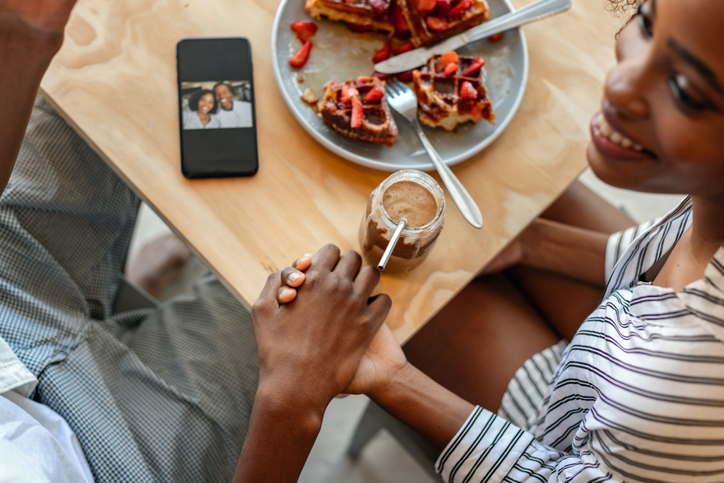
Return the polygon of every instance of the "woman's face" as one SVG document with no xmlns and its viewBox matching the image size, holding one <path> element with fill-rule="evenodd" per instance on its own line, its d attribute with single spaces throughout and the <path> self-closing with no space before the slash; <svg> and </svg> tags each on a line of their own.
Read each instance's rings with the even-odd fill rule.
<svg viewBox="0 0 724 483">
<path fill-rule="evenodd" d="M 617 65 L 609 72 L 605 84 L 601 112 L 594 115 L 591 125 L 592 141 L 588 148 L 588 157 L 591 168 L 603 181 L 618 187 L 650 192 L 685 194 L 700 196 L 724 196 L 724 42 L 722 38 L 724 26 L 724 0 L 646 0 L 639 13 L 621 32 L 616 45 Z"/>
<path fill-rule="evenodd" d="M 207 93 L 202 96 L 199 100 L 198 105 L 198 109 L 199 113 L 203 115 L 207 115 L 214 107 L 214 97 L 212 93 Z"/>
</svg>

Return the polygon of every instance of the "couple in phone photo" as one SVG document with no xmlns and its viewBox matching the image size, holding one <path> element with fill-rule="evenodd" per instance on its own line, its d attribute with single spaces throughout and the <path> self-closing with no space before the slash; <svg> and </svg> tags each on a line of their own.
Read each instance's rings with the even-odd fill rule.
<svg viewBox="0 0 724 483">
<path fill-rule="evenodd" d="M 188 110 L 184 108 L 183 129 L 188 130 L 228 128 L 244 128 L 253 127 L 251 103 L 244 100 L 244 90 L 250 85 L 246 82 L 239 84 L 239 94 L 235 95 L 231 85 L 226 82 L 219 82 L 210 89 L 204 88 L 203 83 L 195 84 L 196 90 L 188 96 Z"/>
</svg>

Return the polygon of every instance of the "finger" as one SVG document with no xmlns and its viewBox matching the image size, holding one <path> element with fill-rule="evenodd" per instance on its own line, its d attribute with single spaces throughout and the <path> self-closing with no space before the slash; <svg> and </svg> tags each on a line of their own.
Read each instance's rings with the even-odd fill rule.
<svg viewBox="0 0 724 483">
<path fill-rule="evenodd" d="M 372 318 L 371 331 L 368 342 L 372 340 L 372 337 L 376 334 L 388 315 L 392 305 L 392 302 L 389 296 L 385 294 L 379 294 L 369 299 L 368 304 L 368 308 L 372 313 Z"/>
<path fill-rule="evenodd" d="M 260 300 L 265 301 L 272 300 L 276 299 L 276 295 L 279 289 L 282 285 L 281 280 L 281 272 L 275 272 L 270 274 L 262 291 L 259 297 Z"/>
<path fill-rule="evenodd" d="M 313 256 L 312 261 L 313 268 L 316 270 L 325 271 L 332 271 L 340 257 L 340 252 L 339 248 L 332 244 L 328 244 L 323 247 Z"/>
<path fill-rule="evenodd" d="M 305 279 L 305 275 L 300 271 L 292 267 L 285 267 L 281 273 L 281 277 L 282 283 L 290 287 L 299 287 L 303 283 Z"/>
<path fill-rule="evenodd" d="M 291 302 L 295 299 L 297 295 L 297 291 L 295 289 L 285 286 L 281 286 L 277 292 L 277 301 L 281 304 L 287 304 Z"/>
<path fill-rule="evenodd" d="M 354 251 L 349 250 L 343 253 L 334 269 L 334 272 L 343 274 L 351 280 L 354 280 L 359 270 L 362 263 L 360 255 Z"/>
<path fill-rule="evenodd" d="M 357 289 L 364 297 L 369 298 L 373 290 L 378 284 L 380 280 L 380 273 L 375 266 L 366 265 L 360 270 L 354 282 Z"/>
<path fill-rule="evenodd" d="M 296 260 L 292 265 L 292 267 L 297 269 L 301 271 L 304 271 L 310 267 L 313 255 L 314 254 L 308 253 L 302 257 Z"/>
</svg>

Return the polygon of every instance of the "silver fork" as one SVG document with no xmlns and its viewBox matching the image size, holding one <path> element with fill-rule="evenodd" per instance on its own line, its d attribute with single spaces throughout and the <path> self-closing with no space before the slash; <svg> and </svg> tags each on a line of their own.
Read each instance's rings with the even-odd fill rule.
<svg viewBox="0 0 724 483">
<path fill-rule="evenodd" d="M 456 176 L 444 162 L 431 143 L 422 129 L 417 114 L 417 99 L 413 91 L 406 85 L 396 79 L 390 79 L 387 84 L 387 100 L 390 106 L 409 121 L 413 126 L 454 202 L 467 222 L 479 230 L 483 225 L 483 217 L 478 207 L 468 192 Z"/>
</svg>

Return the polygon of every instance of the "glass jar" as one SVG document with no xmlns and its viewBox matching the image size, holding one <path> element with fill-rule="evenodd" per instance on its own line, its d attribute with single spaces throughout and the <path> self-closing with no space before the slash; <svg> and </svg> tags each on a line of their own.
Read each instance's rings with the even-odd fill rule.
<svg viewBox="0 0 724 483">
<path fill-rule="evenodd" d="M 422 263 L 434 246 L 444 224 L 445 215 L 444 210 L 445 206 L 444 193 L 436 181 L 430 176 L 423 172 L 415 170 L 401 170 L 388 177 L 371 193 L 359 231 L 360 246 L 365 260 L 376 267 L 398 225 L 398 220 L 404 217 L 408 223 L 394 249 L 385 269 L 388 273 L 400 273 L 414 269 Z"/>
</svg>

